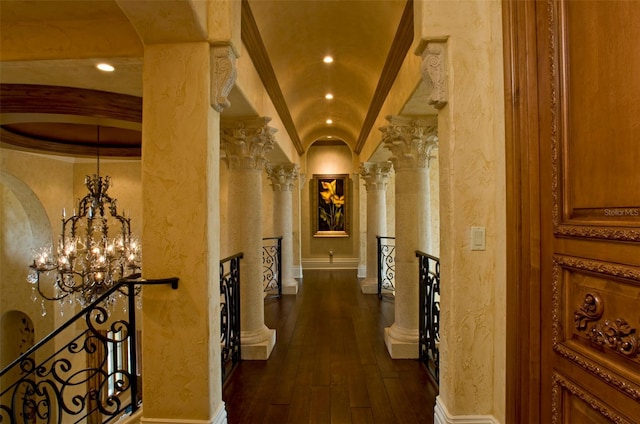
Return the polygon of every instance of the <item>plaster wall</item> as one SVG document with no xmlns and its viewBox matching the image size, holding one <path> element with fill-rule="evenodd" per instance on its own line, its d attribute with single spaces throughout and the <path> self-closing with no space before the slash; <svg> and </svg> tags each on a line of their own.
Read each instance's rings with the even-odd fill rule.
<svg viewBox="0 0 640 424">
<path fill-rule="evenodd" d="M 219 218 L 220 132 L 219 115 L 210 107 L 210 50 L 207 42 L 149 46 L 145 47 L 142 162 L 144 219 L 142 236 L 145 259 L 145 278 L 180 277 L 180 285 L 178 291 L 167 287 L 151 287 L 143 291 L 143 381 L 145 393 L 144 422 L 208 420 L 215 415 L 221 404 L 219 333 Z"/>
<path fill-rule="evenodd" d="M 504 120 L 504 104 L 501 5 L 500 1 L 416 1 L 413 6 L 416 13 L 416 41 L 446 38 L 448 103 L 438 114 L 440 168 L 441 344 L 441 372 L 439 400 L 452 415 L 488 415 L 504 423 L 505 411 L 505 325 L 506 247 Z M 486 227 L 486 251 L 470 251 L 470 229 L 473 225 Z"/>
<path fill-rule="evenodd" d="M 2 201 L 0 205 L 0 217 L 2 254 L 0 258 L 0 315 L 12 310 L 22 311 L 33 321 L 36 341 L 44 337 L 63 321 L 54 304 L 46 302 L 47 315 L 43 317 L 41 313 L 41 301 L 31 301 L 31 286 L 26 282 L 27 268 L 32 259 L 31 249 L 54 244 L 60 231 L 61 210 L 73 203 L 72 188 L 73 163 L 69 160 L 4 149 L 0 149 L 0 186 L 2 190 Z"/>
<path fill-rule="evenodd" d="M 301 234 L 303 267 L 316 266 L 324 268 L 343 267 L 356 269 L 359 262 L 359 238 L 360 225 L 359 220 L 360 194 L 357 169 L 353 169 L 352 151 L 345 145 L 332 145 L 330 146 L 311 146 L 306 152 L 306 165 L 305 182 L 301 191 L 301 209 L 302 225 Z M 349 237 L 314 237 L 313 212 L 313 174 L 348 174 L 350 179 L 348 190 L 348 220 L 348 227 Z M 329 256 L 329 251 L 334 251 L 333 259 Z"/>
<path fill-rule="evenodd" d="M 236 62 L 237 70 L 237 77 L 234 89 L 240 91 L 249 104 L 253 111 L 246 111 L 247 115 L 253 115 L 270 117 L 269 126 L 276 129 L 275 139 L 277 144 L 286 158 L 282 158 L 281 161 L 289 161 L 293 163 L 299 163 L 299 156 L 275 108 L 262 83 L 262 81 L 255 68 L 243 44 L 242 54 L 238 57 Z M 221 119 L 234 118 L 223 111 L 221 114 Z"/>
</svg>

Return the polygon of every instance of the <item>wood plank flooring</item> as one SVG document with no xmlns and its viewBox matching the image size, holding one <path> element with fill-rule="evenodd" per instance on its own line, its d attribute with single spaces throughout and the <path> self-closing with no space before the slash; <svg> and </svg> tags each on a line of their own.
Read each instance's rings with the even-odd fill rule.
<svg viewBox="0 0 640 424">
<path fill-rule="evenodd" d="M 394 304 L 387 300 L 378 300 L 377 295 L 361 295 L 355 271 L 306 270 L 297 296 L 285 296 L 281 299 L 270 299 L 265 302 L 265 325 L 278 331 L 276 347 L 267 361 L 241 361 L 222 391 L 230 424 L 257 423 L 433 423 L 433 411 L 437 390 L 431 381 L 426 370 L 418 360 L 391 360 L 384 344 L 384 328 L 393 324 Z"/>
</svg>

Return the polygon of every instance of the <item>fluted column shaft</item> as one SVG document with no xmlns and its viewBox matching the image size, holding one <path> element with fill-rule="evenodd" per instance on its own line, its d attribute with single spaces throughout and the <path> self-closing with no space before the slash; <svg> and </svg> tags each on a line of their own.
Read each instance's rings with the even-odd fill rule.
<svg viewBox="0 0 640 424">
<path fill-rule="evenodd" d="M 221 147 L 225 154 L 225 161 L 229 168 L 228 211 L 228 233 L 231 252 L 242 252 L 240 283 L 241 341 L 242 359 L 268 359 L 275 344 L 275 330 L 269 329 L 264 325 L 264 306 L 262 252 L 262 171 L 266 162 L 265 154 L 273 148 L 274 141 L 273 137 L 274 129 L 268 127 L 269 118 L 253 118 L 240 120 L 226 121 L 222 123 L 222 142 Z"/>
<path fill-rule="evenodd" d="M 428 120 L 411 117 L 394 116 L 387 118 L 390 124 L 382 129 L 384 146 L 391 151 L 395 174 L 396 218 L 395 269 L 395 323 L 390 327 L 385 329 L 385 342 L 392 358 L 418 358 L 419 318 L 418 298 L 419 294 L 418 262 L 415 254 L 416 250 L 428 250 L 431 233 L 429 209 L 428 156 L 437 139 L 435 120 Z"/>
<path fill-rule="evenodd" d="M 361 288 L 363 293 L 373 294 L 377 292 L 378 257 L 376 236 L 390 236 L 386 232 L 386 189 L 391 169 L 391 162 L 384 163 L 362 163 L 360 169 L 360 175 L 364 181 L 367 192 L 367 228 L 366 251 L 366 277 L 362 283 Z"/>
<path fill-rule="evenodd" d="M 267 173 L 274 191 L 273 214 L 275 236 L 282 236 L 281 254 L 282 290 L 283 294 L 297 294 L 298 290 L 298 283 L 293 277 L 293 226 L 292 222 L 293 202 L 292 198 L 293 186 L 299 177 L 298 166 L 295 164 L 267 164 Z"/>
</svg>

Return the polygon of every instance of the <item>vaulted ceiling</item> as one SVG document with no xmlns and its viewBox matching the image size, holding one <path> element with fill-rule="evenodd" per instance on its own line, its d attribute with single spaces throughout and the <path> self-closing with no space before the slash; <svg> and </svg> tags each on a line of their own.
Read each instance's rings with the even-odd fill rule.
<svg viewBox="0 0 640 424">
<path fill-rule="evenodd" d="M 3 87 L 0 109 L 0 141 L 3 145 L 28 149 L 43 149 L 59 153 L 79 155 L 92 153 L 96 134 L 96 118 L 79 107 L 72 111 L 71 102 L 79 98 L 85 101 L 95 96 L 99 106 L 113 111 L 101 113 L 101 142 L 111 155 L 140 156 L 140 117 L 136 117 L 135 110 L 141 104 L 143 43 L 116 0 L 86 1 L 25 1 L 1 0 L 0 5 L 0 30 L 2 35 L 0 77 Z M 358 153 L 370 132 L 384 100 L 413 38 L 413 20 L 411 4 L 403 0 L 248 0 L 242 4 L 242 36 L 246 49 L 243 53 L 250 55 L 298 153 L 302 153 L 317 140 L 342 140 Z M 230 96 L 231 107 L 223 112 L 223 117 L 244 116 L 254 113 L 240 92 L 233 90 Z M 95 64 L 105 60 L 116 67 L 115 73 L 103 73 L 96 70 Z M 37 84 L 57 87 L 35 90 L 12 84 Z M 331 55 L 335 60 L 329 64 L 322 62 L 325 55 Z M 82 92 L 76 89 L 97 90 L 108 93 Z M 170 7 L 174 0 L 156 3 Z M 326 93 L 331 93 L 334 99 L 325 99 Z"/>
</svg>

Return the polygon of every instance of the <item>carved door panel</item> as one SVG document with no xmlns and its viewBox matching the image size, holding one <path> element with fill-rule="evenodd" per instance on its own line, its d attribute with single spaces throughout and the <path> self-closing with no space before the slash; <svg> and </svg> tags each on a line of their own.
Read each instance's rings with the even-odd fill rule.
<svg viewBox="0 0 640 424">
<path fill-rule="evenodd" d="M 541 421 L 557 423 L 640 423 L 640 3 L 624 1 L 550 1 L 536 3 L 540 180 L 541 294 Z"/>
</svg>

